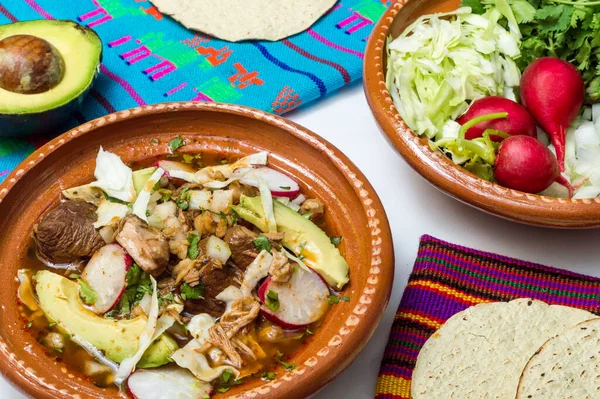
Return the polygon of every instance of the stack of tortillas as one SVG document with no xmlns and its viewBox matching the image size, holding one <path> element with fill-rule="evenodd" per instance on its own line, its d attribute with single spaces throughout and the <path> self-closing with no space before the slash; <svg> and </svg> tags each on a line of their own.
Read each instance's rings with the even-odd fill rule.
<svg viewBox="0 0 600 399">
<path fill-rule="evenodd" d="M 227 41 L 238 41 L 252 39 L 260 39 L 276 41 L 306 30 L 335 4 L 336 0 L 150 0 L 162 13 L 169 15 L 190 29 L 197 30 Z"/>
<path fill-rule="evenodd" d="M 532 299 L 519 299 L 506 303 L 489 303 L 473 306 L 451 317 L 425 344 L 419 354 L 412 378 L 411 394 L 413 399 L 585 399 L 600 398 L 600 318 L 592 313 L 570 307 L 550 305 Z"/>
</svg>

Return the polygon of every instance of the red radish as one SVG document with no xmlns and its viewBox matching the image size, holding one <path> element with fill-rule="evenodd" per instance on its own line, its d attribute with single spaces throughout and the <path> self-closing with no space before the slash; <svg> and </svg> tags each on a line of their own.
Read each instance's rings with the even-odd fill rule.
<svg viewBox="0 0 600 399">
<path fill-rule="evenodd" d="M 500 144 L 494 167 L 494 175 L 498 183 L 506 187 L 517 190 L 530 193 L 538 193 L 546 189 L 555 181 L 565 185 L 570 188 L 568 184 L 560 174 L 559 167 L 555 156 L 549 149 L 534 138 L 520 135 L 522 136 L 513 136 L 506 139 Z"/>
<path fill-rule="evenodd" d="M 318 274 L 298 266 L 287 283 L 280 283 L 272 281 L 271 277 L 267 278 L 260 287 L 258 293 L 259 298 L 263 303 L 261 310 L 266 318 L 286 329 L 295 330 L 302 328 L 322 318 L 328 309 L 330 292 L 327 285 Z M 269 292 L 277 294 L 278 309 L 267 306 Z"/>
<path fill-rule="evenodd" d="M 245 184 L 250 185 L 255 187 L 259 187 L 259 180 L 262 179 L 268 183 L 269 189 L 274 196 L 293 198 L 299 194 L 300 188 L 299 184 L 297 182 L 286 175 L 269 167 L 259 167 L 251 170 L 247 173 L 244 176 L 240 181 Z"/>
<path fill-rule="evenodd" d="M 160 160 L 153 166 L 157 166 L 165 170 L 165 176 L 169 178 L 178 178 L 187 181 L 193 181 L 194 173 L 197 171 L 189 164 L 175 161 L 165 160 Z"/>
<path fill-rule="evenodd" d="M 126 288 L 126 277 L 127 271 L 132 265 L 132 259 L 120 245 L 113 243 L 100 248 L 92 257 L 86 266 L 82 274 L 81 278 L 87 282 L 95 291 L 98 295 L 96 302 L 91 306 L 95 313 L 99 314 L 103 314 L 112 309 L 118 303 Z"/>
<path fill-rule="evenodd" d="M 212 387 L 209 383 L 199 380 L 187 370 L 175 367 L 162 368 L 153 369 L 142 369 L 138 370 L 131 375 L 128 380 L 128 392 L 136 399 L 190 398 L 199 399 L 209 397 L 212 392 Z"/>
<path fill-rule="evenodd" d="M 585 88 L 583 79 L 577 68 L 568 62 L 554 57 L 544 57 L 533 61 L 525 70 L 520 81 L 520 91 L 521 101 L 538 123 L 549 136 L 556 151 L 560 171 L 564 173 L 566 130 L 576 117 L 582 107 L 585 96 Z"/>
<path fill-rule="evenodd" d="M 536 128 L 534 119 L 523 106 L 511 100 L 503 97 L 491 96 L 474 101 L 466 113 L 461 116 L 457 121 L 459 124 L 463 125 L 471 119 L 484 115 L 506 112 L 509 115 L 505 118 L 483 121 L 469 128 L 465 134 L 465 138 L 470 140 L 475 138 L 482 137 L 484 131 L 490 129 L 502 131 L 512 136 L 517 135 L 523 135 L 532 137 L 536 137 Z M 496 135 L 489 136 L 493 141 L 500 142 L 503 138 Z"/>
</svg>

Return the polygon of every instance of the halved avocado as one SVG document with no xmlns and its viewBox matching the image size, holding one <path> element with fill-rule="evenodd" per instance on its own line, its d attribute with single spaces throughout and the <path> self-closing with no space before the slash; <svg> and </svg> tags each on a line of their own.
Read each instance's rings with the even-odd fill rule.
<svg viewBox="0 0 600 399">
<path fill-rule="evenodd" d="M 337 247 L 331 243 L 331 239 L 314 223 L 297 212 L 277 201 L 274 201 L 274 214 L 277 225 L 277 231 L 285 233 L 282 244 L 297 256 L 303 256 L 303 262 L 323 277 L 330 286 L 340 289 L 349 281 L 349 266 Z M 249 197 L 242 195 L 238 206 L 230 206 L 241 218 L 253 224 L 261 230 L 267 232 L 264 214 L 260 197 Z"/>
<path fill-rule="evenodd" d="M 89 90 L 98 73 L 102 55 L 102 42 L 95 32 L 72 21 L 48 20 L 35 20 L 0 26 L 0 44 L 4 39 L 6 44 L 12 36 L 21 36 L 24 41 L 13 40 L 21 56 L 37 59 L 41 50 L 25 39 L 31 37 L 42 39 L 60 58 L 61 71 L 59 79 L 52 87 L 44 91 L 27 94 L 19 91 L 0 87 L 0 135 L 5 136 L 23 136 L 47 132 L 69 118 L 70 114 L 79 107 L 84 96 Z M 0 65 L 15 53 L 11 50 L 11 43 L 0 49 Z M 22 73 L 22 79 L 27 80 L 34 79 L 38 69 L 31 73 Z"/>
<path fill-rule="evenodd" d="M 128 320 L 116 320 L 99 316 L 84 307 L 79 300 L 78 284 L 57 274 L 45 270 L 38 272 L 35 276 L 35 286 L 39 304 L 49 320 L 56 323 L 64 331 L 90 344 L 97 349 L 103 352 L 108 359 L 118 363 L 135 354 L 139 346 L 139 338 L 145 328 L 147 319 L 143 316 Z M 137 366 L 141 368 L 157 367 L 170 362 L 170 355 L 179 348 L 176 342 L 168 335 L 162 334 L 146 351 Z"/>
</svg>

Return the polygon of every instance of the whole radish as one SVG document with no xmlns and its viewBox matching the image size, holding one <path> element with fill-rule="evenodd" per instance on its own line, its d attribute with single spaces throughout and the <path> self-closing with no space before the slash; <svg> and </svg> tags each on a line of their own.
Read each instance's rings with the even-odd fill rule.
<svg viewBox="0 0 600 399">
<path fill-rule="evenodd" d="M 585 88 L 583 79 L 576 67 L 566 61 L 553 57 L 545 57 L 534 60 L 525 70 L 520 81 L 520 94 L 523 104 L 551 139 L 556 151 L 560 171 L 564 172 L 565 152 L 565 132 L 576 117 L 582 107 L 585 96 Z"/>
<path fill-rule="evenodd" d="M 505 112 L 508 114 L 507 118 L 498 119 L 483 121 L 468 129 L 465 134 L 465 138 L 470 140 L 476 138 L 481 137 L 485 130 L 490 129 L 502 131 L 511 136 L 518 135 L 522 135 L 536 137 L 536 128 L 534 119 L 524 107 L 512 100 L 503 97 L 491 96 L 474 101 L 471 105 L 467 112 L 460 117 L 457 122 L 462 125 L 476 117 L 483 115 Z M 496 135 L 489 136 L 493 141 L 500 142 L 503 138 Z"/>
<path fill-rule="evenodd" d="M 499 184 L 509 188 L 529 193 L 538 193 L 546 189 L 555 181 L 565 185 L 571 190 L 570 186 L 560 173 L 556 157 L 547 147 L 534 138 L 521 135 L 507 138 L 500 145 L 494 167 L 494 177 Z"/>
</svg>

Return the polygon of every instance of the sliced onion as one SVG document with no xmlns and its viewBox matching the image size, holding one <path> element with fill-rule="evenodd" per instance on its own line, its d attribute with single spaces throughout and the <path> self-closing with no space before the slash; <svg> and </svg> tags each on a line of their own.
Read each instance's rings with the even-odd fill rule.
<svg viewBox="0 0 600 399">
<path fill-rule="evenodd" d="M 296 198 L 291 201 L 293 203 L 299 206 L 307 199 L 305 195 L 301 194 L 299 194 Z"/>
</svg>

